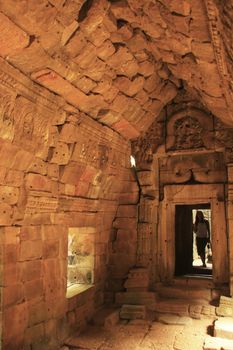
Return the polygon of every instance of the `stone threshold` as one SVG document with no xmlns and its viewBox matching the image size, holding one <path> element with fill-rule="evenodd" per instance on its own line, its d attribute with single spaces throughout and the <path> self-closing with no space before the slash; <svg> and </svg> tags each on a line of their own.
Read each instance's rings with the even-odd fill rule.
<svg viewBox="0 0 233 350">
<path fill-rule="evenodd" d="M 69 299 L 75 296 L 85 292 L 86 291 L 92 288 L 94 288 L 94 285 L 92 284 L 73 284 L 67 288 L 66 297 L 68 299 Z"/>
</svg>

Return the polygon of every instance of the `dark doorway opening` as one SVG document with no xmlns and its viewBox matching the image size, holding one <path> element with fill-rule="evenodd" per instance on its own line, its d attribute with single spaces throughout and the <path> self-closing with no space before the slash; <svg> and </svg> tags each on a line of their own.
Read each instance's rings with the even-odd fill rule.
<svg viewBox="0 0 233 350">
<path fill-rule="evenodd" d="M 193 224 L 195 220 L 196 212 L 197 210 L 201 210 L 203 212 L 205 219 L 207 219 L 211 225 L 211 209 L 209 203 L 204 204 L 176 205 L 175 210 L 175 276 L 190 275 L 212 275 L 212 259 L 211 244 L 206 247 L 206 267 L 203 267 L 201 260 L 197 253 L 196 246 L 196 236 L 193 231 Z M 210 227 L 210 233 L 211 231 L 211 226 Z"/>
</svg>

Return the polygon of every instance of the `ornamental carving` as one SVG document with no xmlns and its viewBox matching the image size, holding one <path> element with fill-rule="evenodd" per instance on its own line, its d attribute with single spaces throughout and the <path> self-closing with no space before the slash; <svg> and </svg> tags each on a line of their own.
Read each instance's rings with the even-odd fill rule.
<svg viewBox="0 0 233 350">
<path fill-rule="evenodd" d="M 203 128 L 199 122 L 196 118 L 189 116 L 187 116 L 177 120 L 174 125 L 174 134 L 175 138 L 174 149 L 185 149 L 200 148 L 204 146 L 203 139 L 202 141 L 202 136 Z"/>
<path fill-rule="evenodd" d="M 164 140 L 164 123 L 162 122 L 155 121 L 148 130 L 143 137 L 139 138 L 132 142 L 132 154 L 134 155 L 137 164 L 144 163 L 151 163 L 153 159 L 153 155 L 157 150 L 160 145 L 163 144 Z"/>
<path fill-rule="evenodd" d="M 13 139 L 14 133 L 14 128 L 13 111 L 15 100 L 15 95 L 8 93 L 10 94 L 1 94 L 1 91 L 0 93 L 0 137 L 4 139 L 11 140 Z"/>
<path fill-rule="evenodd" d="M 51 115 L 46 115 L 45 110 L 43 114 L 38 112 L 35 105 L 24 97 L 19 96 L 16 100 L 13 113 L 14 121 L 14 126 L 18 133 L 15 133 L 13 142 L 21 146 L 26 149 L 35 150 L 41 145 L 47 144 L 48 140 L 49 124 Z"/>
</svg>

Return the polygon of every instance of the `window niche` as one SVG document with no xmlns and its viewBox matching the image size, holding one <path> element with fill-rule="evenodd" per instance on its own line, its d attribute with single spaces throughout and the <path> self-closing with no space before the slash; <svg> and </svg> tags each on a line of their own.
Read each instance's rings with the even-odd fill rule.
<svg viewBox="0 0 233 350">
<path fill-rule="evenodd" d="M 67 269 L 67 292 L 72 290 L 77 292 L 74 295 L 86 289 L 92 285 L 94 281 L 94 233 L 92 228 L 70 227 L 68 233 L 68 246 Z M 69 297 L 69 295 L 66 296 Z"/>
</svg>

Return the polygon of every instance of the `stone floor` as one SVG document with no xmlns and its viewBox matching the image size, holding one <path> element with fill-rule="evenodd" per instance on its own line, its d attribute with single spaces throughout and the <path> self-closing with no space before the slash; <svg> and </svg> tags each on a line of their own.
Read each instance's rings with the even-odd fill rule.
<svg viewBox="0 0 233 350">
<path fill-rule="evenodd" d="M 77 349 L 94 350 L 176 350 L 202 350 L 205 340 L 208 339 L 213 331 L 213 318 L 195 319 L 173 315 L 166 315 L 161 316 L 156 319 L 146 320 L 134 320 L 127 322 L 120 322 L 113 326 L 106 328 L 98 326 L 89 326 L 84 333 L 70 338 L 66 343 L 67 349 L 73 350 Z"/>
</svg>

